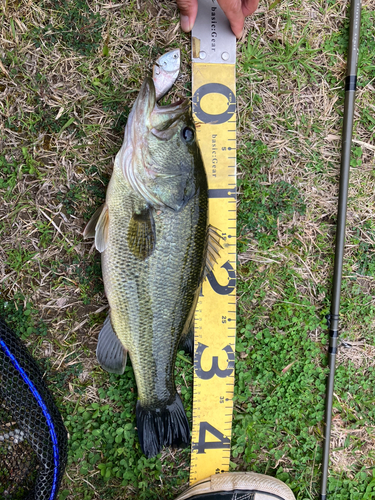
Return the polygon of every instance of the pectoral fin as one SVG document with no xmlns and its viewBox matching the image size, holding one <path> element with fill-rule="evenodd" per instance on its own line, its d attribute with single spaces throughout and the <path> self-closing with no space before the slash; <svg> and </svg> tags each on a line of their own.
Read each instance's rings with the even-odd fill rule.
<svg viewBox="0 0 375 500">
<path fill-rule="evenodd" d="M 110 373 L 123 374 L 126 366 L 127 356 L 127 352 L 111 326 L 110 316 L 108 316 L 105 321 L 99 335 L 96 353 L 98 361 L 104 370 Z"/>
<path fill-rule="evenodd" d="M 156 238 L 155 226 L 151 208 L 146 208 L 139 214 L 134 213 L 128 227 L 128 243 L 130 251 L 137 257 L 142 260 L 144 260 L 151 255 L 155 248 Z"/>
</svg>

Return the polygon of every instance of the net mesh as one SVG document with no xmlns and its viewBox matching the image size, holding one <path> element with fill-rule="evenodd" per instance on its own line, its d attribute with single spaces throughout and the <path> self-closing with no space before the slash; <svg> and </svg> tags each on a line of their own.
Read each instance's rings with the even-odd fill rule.
<svg viewBox="0 0 375 500">
<path fill-rule="evenodd" d="M 56 498 L 67 460 L 67 434 L 61 416 L 43 379 L 40 369 L 23 344 L 0 317 L 0 498 L 6 500 L 52 500 Z"/>
</svg>

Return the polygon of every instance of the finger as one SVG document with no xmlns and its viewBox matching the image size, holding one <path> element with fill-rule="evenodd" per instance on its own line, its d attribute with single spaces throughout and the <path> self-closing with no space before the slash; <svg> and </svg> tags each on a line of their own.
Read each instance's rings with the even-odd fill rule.
<svg viewBox="0 0 375 500">
<path fill-rule="evenodd" d="M 186 32 L 190 32 L 192 29 L 197 15 L 198 7 L 198 0 L 177 0 L 177 4 L 180 11 L 180 17 L 181 29 Z"/>
<path fill-rule="evenodd" d="M 256 10 L 258 6 L 259 0 L 242 0 L 242 11 L 244 16 L 246 17 L 254 13 Z"/>
<path fill-rule="evenodd" d="M 245 17 L 242 10 L 241 0 L 217 0 L 220 6 L 228 19 L 230 23 L 231 28 L 236 37 L 240 38 L 243 30 Z"/>
</svg>

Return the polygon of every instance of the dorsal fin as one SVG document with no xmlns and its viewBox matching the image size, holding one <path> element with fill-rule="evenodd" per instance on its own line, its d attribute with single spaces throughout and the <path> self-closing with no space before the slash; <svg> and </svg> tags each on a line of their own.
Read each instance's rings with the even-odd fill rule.
<svg viewBox="0 0 375 500">
<path fill-rule="evenodd" d="M 102 252 L 106 249 L 108 242 L 108 207 L 105 202 L 99 209 L 97 209 L 91 218 L 84 231 L 83 236 L 85 239 L 90 238 L 95 238 L 95 246 L 98 251 Z"/>
<path fill-rule="evenodd" d="M 203 273 L 203 279 L 205 279 L 208 273 L 211 272 L 215 264 L 217 264 L 217 260 L 220 256 L 220 250 L 224 248 L 221 244 L 222 237 L 218 231 L 218 229 L 210 225 L 209 225 L 207 229 L 206 243 L 205 252 L 205 263 Z"/>
<path fill-rule="evenodd" d="M 105 204 L 103 204 L 95 211 L 87 225 L 83 233 L 83 236 L 85 239 L 90 238 L 94 238 L 95 236 L 95 229 L 99 218 L 103 209 L 104 205 Z"/>
<path fill-rule="evenodd" d="M 109 224 L 108 209 L 108 205 L 104 204 L 95 229 L 95 244 L 96 248 L 99 252 L 103 252 L 107 248 L 108 240 L 108 228 Z"/>
</svg>

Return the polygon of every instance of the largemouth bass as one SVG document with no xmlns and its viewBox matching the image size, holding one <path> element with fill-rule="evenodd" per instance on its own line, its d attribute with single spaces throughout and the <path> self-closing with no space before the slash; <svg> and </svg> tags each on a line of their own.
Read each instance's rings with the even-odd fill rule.
<svg viewBox="0 0 375 500">
<path fill-rule="evenodd" d="M 158 106 L 154 80 L 146 77 L 128 118 L 122 147 L 116 157 L 103 208 L 95 213 L 84 233 L 85 237 L 95 236 L 95 244 L 102 256 L 102 270 L 106 294 L 110 307 L 110 312 L 99 335 L 96 358 L 107 372 L 124 373 L 127 352 L 129 353 L 137 382 L 138 400 L 136 409 L 137 427 L 141 448 L 147 457 L 156 456 L 164 446 L 187 446 L 190 439 L 189 425 L 179 396 L 176 391 L 174 377 L 175 359 L 181 344 L 192 346 L 192 332 L 194 313 L 201 283 L 206 268 L 206 253 L 215 253 L 215 245 L 209 242 L 207 221 L 208 199 L 207 179 L 197 141 L 188 99 L 166 106 Z M 157 96 L 163 95 L 170 84 L 161 83 Z"/>
</svg>

